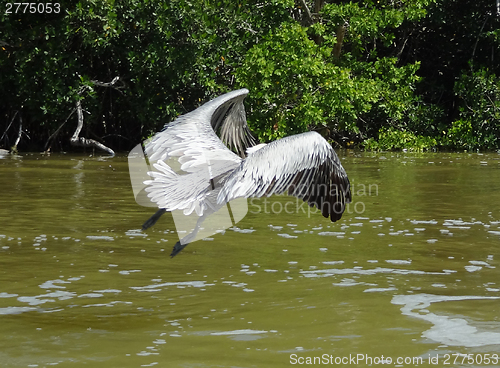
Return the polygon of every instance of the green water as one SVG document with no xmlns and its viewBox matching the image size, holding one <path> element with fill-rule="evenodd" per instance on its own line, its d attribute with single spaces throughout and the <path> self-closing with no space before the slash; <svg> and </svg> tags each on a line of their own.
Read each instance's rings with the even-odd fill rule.
<svg viewBox="0 0 500 368">
<path fill-rule="evenodd" d="M 143 233 L 138 229 L 155 210 L 136 205 L 130 185 L 126 156 L 111 158 L 64 155 L 41 156 L 37 154 L 0 158 L 0 367 L 263 367 L 312 366 L 366 366 L 384 362 L 393 367 L 470 367 L 499 366 L 500 345 L 500 156 L 496 154 L 371 154 L 349 153 L 340 156 L 353 185 L 354 201 L 340 222 L 333 224 L 286 196 L 251 202 L 248 215 L 235 228 L 189 245 L 175 258 L 169 259 L 170 250 L 178 239 L 171 215 L 164 215 L 154 227 Z"/>
</svg>

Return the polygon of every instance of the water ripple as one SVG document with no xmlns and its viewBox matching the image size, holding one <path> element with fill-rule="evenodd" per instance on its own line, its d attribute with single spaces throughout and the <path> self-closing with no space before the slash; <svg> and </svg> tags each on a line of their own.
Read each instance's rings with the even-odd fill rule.
<svg viewBox="0 0 500 368">
<path fill-rule="evenodd" d="M 360 266 L 358 266 L 351 268 L 337 268 L 327 269 L 300 271 L 301 274 L 305 277 L 326 277 L 336 275 L 354 274 L 363 275 L 386 274 L 391 274 L 408 275 L 412 274 L 421 275 L 447 275 L 456 272 L 452 270 L 442 270 L 442 272 L 431 272 L 418 270 L 402 269 L 392 268 L 378 267 L 371 269 L 366 269 Z"/>
<path fill-rule="evenodd" d="M 473 296 L 469 295 L 459 296 L 450 296 L 426 294 L 417 294 L 415 295 L 396 295 L 392 298 L 391 303 L 397 305 L 402 305 L 401 310 L 403 315 L 417 318 L 432 323 L 432 327 L 422 333 L 422 337 L 430 339 L 439 343 L 451 346 L 478 347 L 490 345 L 500 345 L 500 327 L 500 323 L 491 321 L 487 325 L 499 332 L 481 331 L 473 325 L 472 321 L 459 317 L 452 317 L 445 315 L 439 315 L 426 310 L 434 303 L 473 300 L 495 300 L 500 299 L 500 297 L 486 296 Z"/>
<path fill-rule="evenodd" d="M 152 292 L 161 291 L 162 288 L 171 286 L 182 287 L 187 287 L 185 286 L 191 287 L 200 288 L 213 285 L 215 284 L 208 284 L 204 281 L 183 281 L 181 282 L 169 282 L 158 284 L 147 285 L 145 286 L 131 287 L 129 288 L 142 292 Z"/>
</svg>

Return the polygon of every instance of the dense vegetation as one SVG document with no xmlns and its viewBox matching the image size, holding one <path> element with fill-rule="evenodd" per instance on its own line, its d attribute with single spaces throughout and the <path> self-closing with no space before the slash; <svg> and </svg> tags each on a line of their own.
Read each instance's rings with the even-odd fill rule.
<svg viewBox="0 0 500 368">
<path fill-rule="evenodd" d="M 277 0 L 170 0 L 166 2 L 143 0 L 105 1 L 84 0 L 76 2 L 60 1 L 60 13 L 34 13 L 2 9 L 0 28 L 0 147 L 9 148 L 17 144 L 20 131 L 19 150 L 67 150 L 77 123 L 76 106 L 82 106 L 85 123 L 81 134 L 95 139 L 116 150 L 127 150 L 180 114 L 223 92 L 243 87 L 251 90 L 246 102 L 249 123 L 253 131 L 264 141 L 311 129 L 319 131 L 338 146 L 372 149 L 474 149 L 491 150 L 500 148 L 500 18 L 495 0 L 385 0 L 371 1 Z"/>
</svg>

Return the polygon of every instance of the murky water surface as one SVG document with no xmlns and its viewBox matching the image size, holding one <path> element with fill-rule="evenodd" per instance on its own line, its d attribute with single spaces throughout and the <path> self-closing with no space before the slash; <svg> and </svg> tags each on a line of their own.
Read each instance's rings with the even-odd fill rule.
<svg viewBox="0 0 500 368">
<path fill-rule="evenodd" d="M 341 155 L 354 189 L 354 201 L 340 222 L 333 224 L 291 197 L 274 197 L 249 203 L 250 213 L 234 228 L 205 240 L 193 243 L 172 260 L 168 255 L 177 238 L 171 215 L 164 215 L 154 228 L 142 233 L 139 226 L 155 211 L 135 204 L 130 185 L 126 157 L 105 158 L 64 155 L 41 156 L 37 154 L 0 158 L 0 361 L 2 367 L 148 367 L 275 367 L 297 365 L 365 366 L 383 363 L 396 367 L 421 366 L 479 367 L 500 365 L 500 327 L 500 156 L 496 154 L 370 154 L 349 153 Z"/>
</svg>

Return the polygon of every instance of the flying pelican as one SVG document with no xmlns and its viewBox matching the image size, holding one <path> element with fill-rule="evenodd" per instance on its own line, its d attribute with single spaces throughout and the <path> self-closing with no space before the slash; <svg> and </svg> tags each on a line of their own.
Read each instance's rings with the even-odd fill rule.
<svg viewBox="0 0 500 368">
<path fill-rule="evenodd" d="M 316 206 L 324 216 L 334 222 L 341 218 L 347 203 L 352 202 L 349 179 L 338 157 L 329 143 L 317 132 L 309 132 L 286 137 L 268 144 L 257 144 L 247 125 L 243 100 L 250 91 L 241 89 L 220 96 L 169 123 L 146 144 L 144 151 L 157 171 L 147 172 L 152 179 L 144 182 L 148 196 L 160 209 L 143 224 L 143 231 L 153 225 L 165 211 L 182 210 L 186 216 L 195 212 L 198 217 L 195 229 L 176 243 L 171 254 L 172 258 L 194 239 L 204 220 L 232 200 L 241 197 L 263 197 L 286 192 L 307 202 L 311 207 Z M 180 173 L 173 170 L 169 160 L 180 166 Z"/>
</svg>

